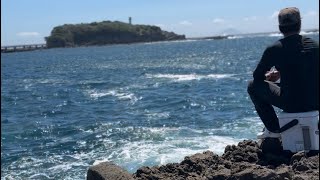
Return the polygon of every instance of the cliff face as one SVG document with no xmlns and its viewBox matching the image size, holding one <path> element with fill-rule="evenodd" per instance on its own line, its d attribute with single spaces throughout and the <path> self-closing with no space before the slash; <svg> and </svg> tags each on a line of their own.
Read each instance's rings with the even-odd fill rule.
<svg viewBox="0 0 320 180">
<path fill-rule="evenodd" d="M 96 22 L 84 24 L 67 24 L 60 26 L 55 27 L 51 32 L 51 35 L 45 38 L 46 42 L 48 48 L 57 47 L 64 47 L 85 46 L 94 45 L 117 44 L 125 43 L 146 42 L 158 41 L 173 40 L 181 40 L 185 39 L 185 35 L 178 35 L 172 32 L 164 31 L 160 28 L 156 26 L 144 25 L 133 25 L 117 21 L 112 22 L 110 21 L 104 21 L 98 23 Z"/>
<path fill-rule="evenodd" d="M 108 179 L 111 174 L 114 179 L 147 180 L 167 179 L 178 180 L 251 180 L 255 179 L 264 180 L 314 180 L 319 179 L 319 156 L 318 152 L 311 152 L 307 154 L 300 152 L 294 154 L 285 152 L 278 148 L 279 142 L 273 141 L 267 141 L 260 145 L 256 141 L 247 140 L 235 145 L 227 146 L 223 155 L 219 156 L 210 151 L 205 152 L 186 157 L 181 163 L 171 163 L 163 166 L 147 167 L 142 167 L 133 174 L 131 175 L 112 163 L 102 163 L 89 168 L 88 172 L 87 179 Z M 113 170 L 117 168 L 121 169 L 116 172 Z"/>
</svg>

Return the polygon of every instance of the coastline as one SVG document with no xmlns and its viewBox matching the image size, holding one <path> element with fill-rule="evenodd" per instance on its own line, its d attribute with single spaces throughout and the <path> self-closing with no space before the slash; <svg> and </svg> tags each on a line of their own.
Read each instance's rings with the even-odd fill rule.
<svg viewBox="0 0 320 180">
<path fill-rule="evenodd" d="M 182 180 L 186 179 L 193 180 L 207 179 L 216 180 L 236 180 L 240 179 L 247 180 L 252 179 L 271 180 L 281 180 L 286 179 L 291 180 L 315 180 L 319 178 L 319 151 L 306 153 L 302 151 L 293 154 L 282 150 L 281 143 L 270 139 L 265 141 L 260 144 L 252 140 L 245 140 L 235 145 L 227 145 L 223 155 L 219 156 L 211 151 L 207 151 L 189 156 L 185 157 L 183 161 L 179 163 L 171 163 L 161 166 L 147 167 L 145 166 L 138 169 L 135 173 L 131 174 L 119 166 L 110 162 L 103 162 L 97 165 L 90 167 L 87 172 L 87 180 L 102 179 L 142 180 L 153 179 L 175 179 Z"/>
<path fill-rule="evenodd" d="M 32 45 L 16 45 L 16 47 L 21 47 L 25 46 L 28 48 L 20 48 L 14 49 L 4 50 L 5 46 L 2 47 L 1 53 L 6 53 L 23 52 L 30 51 L 47 49 L 66 48 L 88 47 L 97 47 L 106 46 L 125 45 L 140 44 L 149 43 L 168 42 L 180 41 L 197 40 L 214 40 L 231 39 L 240 36 L 240 37 L 247 36 L 258 36 L 270 34 L 278 34 L 281 32 L 276 31 L 275 32 L 271 32 L 251 33 L 245 33 L 241 34 L 225 35 L 210 36 L 202 37 L 186 37 L 185 39 L 179 40 L 168 40 L 152 41 L 138 42 L 124 43 L 120 43 L 100 44 L 84 45 L 74 46 L 60 47 L 48 48 L 44 43 L 45 47 L 37 48 L 29 48 L 27 47 Z M 302 32 L 307 33 L 319 33 L 319 29 L 311 29 L 307 30 L 303 30 Z M 13 46 L 7 46 L 10 47 L 15 47 Z"/>
<path fill-rule="evenodd" d="M 183 40 L 171 40 L 153 41 L 140 42 L 122 43 L 117 43 L 103 44 L 85 45 L 72 46 L 62 47 L 46 48 L 37 48 L 24 49 L 22 48 L 18 49 L 12 49 L 4 51 L 1 51 L 1 53 L 7 53 L 22 52 L 31 51 L 47 49 L 60 49 L 71 48 L 88 47 L 96 47 L 109 46 L 124 45 L 141 44 L 149 43 L 166 42 L 183 41 L 185 41 L 189 39 L 185 39 Z M 23 45 L 20 45 L 16 47 L 19 47 Z M 26 45 L 24 46 L 28 46 L 30 45 Z M 11 47 L 13 47 L 12 45 Z"/>
</svg>

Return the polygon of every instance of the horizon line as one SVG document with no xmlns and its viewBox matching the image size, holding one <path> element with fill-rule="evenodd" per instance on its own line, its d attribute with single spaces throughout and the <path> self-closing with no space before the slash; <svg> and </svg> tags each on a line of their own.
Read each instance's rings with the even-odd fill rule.
<svg viewBox="0 0 320 180">
<path fill-rule="evenodd" d="M 267 32 L 259 32 L 245 33 L 229 34 L 226 33 L 225 35 L 224 34 L 216 35 L 200 36 L 194 36 L 186 37 L 186 39 L 190 39 L 203 38 L 218 37 L 225 36 L 225 37 L 231 36 L 248 35 L 261 34 L 278 33 L 282 33 L 279 31 L 269 31 Z M 12 46 L 22 46 L 26 45 L 41 44 L 46 44 L 45 40 L 44 42 L 33 43 L 27 44 L 10 44 L 2 45 L 2 43 L 1 42 L 1 47 Z M 319 28 L 310 28 L 306 29 L 302 29 L 301 31 L 314 32 L 312 31 L 319 32 Z"/>
</svg>

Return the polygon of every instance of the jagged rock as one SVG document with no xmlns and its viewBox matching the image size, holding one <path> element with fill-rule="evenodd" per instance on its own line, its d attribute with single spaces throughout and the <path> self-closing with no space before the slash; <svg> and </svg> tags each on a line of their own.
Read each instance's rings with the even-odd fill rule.
<svg viewBox="0 0 320 180">
<path fill-rule="evenodd" d="M 306 157 L 305 153 L 303 152 L 305 151 L 301 151 L 299 152 L 298 152 L 291 157 L 290 165 L 291 163 L 292 165 L 295 161 L 299 161 L 304 157 Z"/>
<path fill-rule="evenodd" d="M 127 171 L 112 163 L 108 162 L 104 162 L 97 165 L 90 167 L 87 173 L 87 180 L 133 180 L 133 179 L 132 175 L 127 172 Z"/>
<path fill-rule="evenodd" d="M 297 171 L 302 172 L 307 172 L 313 173 L 313 170 L 318 170 L 316 171 L 319 175 L 319 156 L 316 156 L 312 157 L 308 157 L 310 158 L 304 157 L 303 157 L 299 160 L 301 161 L 295 160 L 292 165 L 292 168 L 296 173 Z"/>
<path fill-rule="evenodd" d="M 264 180 L 279 180 L 282 178 L 273 170 L 262 166 L 246 163 L 244 163 L 237 166 L 238 168 L 235 173 L 233 173 L 229 179 L 232 180 L 257 180 L 255 179 Z"/>
<path fill-rule="evenodd" d="M 293 174 L 293 170 L 287 166 L 286 165 L 282 165 L 278 167 L 277 167 L 275 171 L 276 171 L 276 172 L 280 177 L 282 179 L 292 179 Z"/>
<path fill-rule="evenodd" d="M 231 147 L 230 145 L 225 148 L 225 152 L 222 156 L 222 158 L 226 160 L 230 160 L 232 162 L 257 162 L 258 160 L 258 154 L 262 153 L 261 152 L 261 149 L 259 149 L 258 145 L 256 142 L 252 141 L 246 141 L 245 139 L 245 141 L 238 143 L 238 146 L 232 145 Z"/>
<path fill-rule="evenodd" d="M 248 180 L 252 179 L 267 180 L 314 180 L 319 179 L 319 152 L 315 153 L 309 153 L 299 152 L 295 154 L 284 151 L 279 151 L 279 147 L 274 147 L 274 145 L 279 145 L 279 143 L 272 140 L 264 143 L 264 151 L 257 142 L 250 140 L 244 140 L 246 141 L 239 142 L 238 145 L 230 145 L 226 146 L 223 156 L 219 156 L 210 151 L 206 151 L 202 153 L 198 153 L 194 155 L 185 157 L 181 163 L 171 163 L 162 166 L 146 167 L 139 168 L 135 173 L 131 175 L 131 178 L 138 180 L 157 180 L 161 179 L 170 180 Z M 109 168 L 104 168 L 105 174 L 112 173 Z M 277 150 L 265 151 L 272 148 L 267 145 L 272 146 Z"/>
</svg>

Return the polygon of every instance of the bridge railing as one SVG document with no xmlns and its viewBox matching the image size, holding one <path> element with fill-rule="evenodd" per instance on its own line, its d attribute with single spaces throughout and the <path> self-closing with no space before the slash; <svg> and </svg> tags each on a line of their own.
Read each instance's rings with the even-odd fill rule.
<svg viewBox="0 0 320 180">
<path fill-rule="evenodd" d="M 31 44 L 27 45 L 15 45 L 5 46 L 1 46 L 1 52 L 12 52 L 23 51 L 34 50 L 39 49 L 43 49 L 47 48 L 46 44 Z"/>
</svg>

